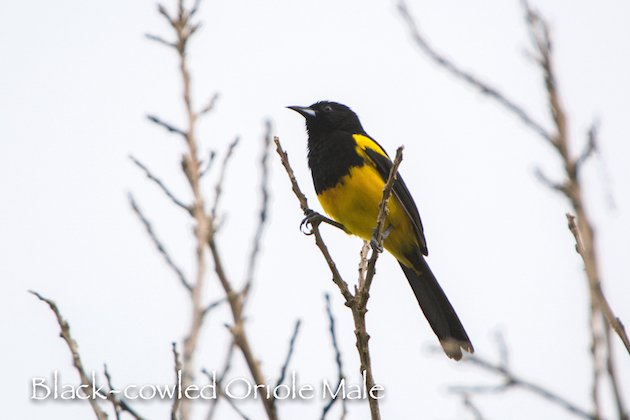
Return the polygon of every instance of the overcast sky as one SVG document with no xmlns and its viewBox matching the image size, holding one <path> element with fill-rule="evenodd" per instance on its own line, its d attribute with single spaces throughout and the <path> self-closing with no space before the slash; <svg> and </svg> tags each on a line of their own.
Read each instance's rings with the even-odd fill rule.
<svg viewBox="0 0 630 420">
<path fill-rule="evenodd" d="M 318 208 L 306 163 L 306 136 L 302 118 L 284 106 L 309 104 L 324 98 L 346 103 L 358 113 L 366 130 L 392 154 L 398 145 L 406 146 L 401 171 L 420 209 L 430 252 L 429 262 L 461 318 L 479 355 L 497 361 L 496 333 L 503 334 L 514 371 L 589 409 L 590 372 L 587 287 L 566 221 L 567 202 L 538 183 L 533 172 L 538 167 L 555 180 L 561 176 L 560 165 L 548 146 L 495 103 L 444 73 L 417 51 L 392 1 L 203 1 L 199 16 L 204 25 L 190 47 L 195 103 L 201 104 L 217 91 L 221 96 L 213 113 L 200 123 L 199 136 L 204 151 L 215 150 L 221 155 L 237 135 L 241 140 L 227 173 L 219 239 L 230 277 L 243 279 L 259 203 L 259 166 L 265 118 L 270 117 L 312 206 Z M 191 273 L 194 259 L 190 222 L 128 160 L 130 153 L 142 160 L 184 198 L 189 193 L 180 170 L 181 141 L 145 120 L 148 112 L 177 123 L 183 118 L 176 58 L 172 52 L 143 38 L 146 32 L 171 36 L 153 0 L 93 2 L 67 1 L 0 2 L 0 193 L 5 203 L 0 208 L 0 298 L 3 375 L 0 385 L 5 418 L 91 418 L 86 402 L 30 401 L 31 378 L 59 373 L 64 383 L 76 383 L 77 377 L 51 311 L 26 291 L 31 288 L 56 301 L 69 321 L 87 367 L 101 372 L 107 362 L 116 385 L 172 383 L 171 341 L 182 341 L 189 314 L 185 293 L 157 253 L 128 206 L 127 192 L 133 193 L 178 263 Z M 595 222 L 604 289 L 618 316 L 630 325 L 630 188 L 630 118 L 630 6 L 622 0 L 586 1 L 554 0 L 534 3 L 551 21 L 560 91 L 568 112 L 571 138 L 578 150 L 593 119 L 601 121 L 599 152 L 583 171 L 588 209 Z M 300 210 L 275 152 L 270 158 L 270 218 L 246 319 L 254 350 L 271 382 L 277 378 L 295 319 L 304 321 L 292 365 L 302 383 L 317 384 L 336 377 L 324 305 L 324 292 L 331 292 L 347 376 L 353 383 L 359 380 L 352 320 L 312 239 L 299 233 Z M 368 314 L 376 382 L 384 385 L 383 419 L 471 419 L 448 386 L 498 384 L 499 379 L 427 349 L 437 344 L 394 258 L 380 258 Z M 431 43 L 465 67 L 500 87 L 539 120 L 550 127 L 540 73 L 523 52 L 530 50 L 519 1 L 413 0 L 409 5 Z M 475 399 L 488 419 L 572 418 L 566 412 L 522 391 Z M 227 339 L 223 324 L 231 318 L 222 308 L 209 318 L 199 347 L 198 366 L 211 370 L 221 368 Z M 324 227 L 324 236 L 345 278 L 355 279 L 361 241 Z M 281 418 L 319 418 L 323 401 L 288 401 L 279 405 Z M 623 391 L 630 395 L 630 360 L 614 339 Z M 149 418 L 167 418 L 168 404 L 139 402 L 136 409 Z M 368 404 L 350 403 L 350 419 L 366 419 Z M 260 403 L 248 401 L 241 406 L 253 418 L 261 418 Z M 220 295 L 215 277 L 209 276 L 208 301 Z M 223 402 L 221 419 L 239 418 Z M 211 199 L 217 166 L 204 188 Z M 248 374 L 237 356 L 234 377 Z M 605 398 L 606 414 L 613 415 L 612 402 Z M 200 419 L 206 411 L 200 404 L 196 412 Z"/>
</svg>

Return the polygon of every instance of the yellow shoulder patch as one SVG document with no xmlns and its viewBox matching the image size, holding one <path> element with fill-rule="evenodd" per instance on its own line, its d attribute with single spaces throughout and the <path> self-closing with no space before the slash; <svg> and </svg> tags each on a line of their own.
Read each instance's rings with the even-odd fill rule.
<svg viewBox="0 0 630 420">
<path fill-rule="evenodd" d="M 357 134 L 353 134 L 353 138 L 357 144 L 356 150 L 359 155 L 365 158 L 366 156 L 364 152 L 365 150 L 369 149 L 379 154 L 387 157 L 387 155 L 383 149 L 373 140 L 365 135 Z"/>
</svg>

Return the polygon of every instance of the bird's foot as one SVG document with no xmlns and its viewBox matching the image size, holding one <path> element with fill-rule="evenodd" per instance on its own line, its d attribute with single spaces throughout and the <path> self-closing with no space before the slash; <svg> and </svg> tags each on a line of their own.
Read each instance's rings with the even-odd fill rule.
<svg viewBox="0 0 630 420">
<path fill-rule="evenodd" d="M 393 227 L 391 224 L 388 228 L 383 231 L 382 235 L 382 239 L 379 244 L 379 241 L 377 237 L 377 233 L 376 229 L 374 229 L 370 242 L 371 247 L 374 251 L 378 253 L 382 253 L 383 252 L 383 248 L 382 244 L 389 235 L 393 229 Z"/>
<path fill-rule="evenodd" d="M 312 235 L 314 232 L 314 228 L 323 222 L 340 229 L 347 233 L 348 232 L 344 225 L 333 220 L 311 209 L 304 210 L 305 217 L 300 224 L 300 230 L 306 235 Z M 306 230 L 304 229 L 306 226 Z"/>
</svg>

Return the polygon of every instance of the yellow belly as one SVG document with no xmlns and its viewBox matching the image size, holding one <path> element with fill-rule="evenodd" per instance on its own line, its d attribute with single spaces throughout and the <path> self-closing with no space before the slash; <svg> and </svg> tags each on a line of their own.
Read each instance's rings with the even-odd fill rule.
<svg viewBox="0 0 630 420">
<path fill-rule="evenodd" d="M 369 241 L 372 236 L 378 214 L 378 207 L 381 201 L 384 182 L 374 167 L 366 166 L 351 168 L 349 176 L 344 177 L 343 182 L 322 192 L 318 197 L 320 203 L 327 214 L 332 218 L 342 224 L 353 234 Z M 400 261 L 409 266 L 413 266 L 404 255 L 419 249 L 412 225 L 407 214 L 398 199 L 392 195 L 388 203 L 388 214 L 385 225 L 385 229 L 392 229 L 384 242 L 384 247 Z"/>
</svg>

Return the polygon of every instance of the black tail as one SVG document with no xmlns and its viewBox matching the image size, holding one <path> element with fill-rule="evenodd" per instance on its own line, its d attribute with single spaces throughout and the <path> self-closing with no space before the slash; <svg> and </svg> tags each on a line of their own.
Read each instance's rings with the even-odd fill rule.
<svg viewBox="0 0 630 420">
<path fill-rule="evenodd" d="M 461 348 L 471 353 L 475 351 L 462 324 L 444 292 L 434 276 L 424 258 L 420 258 L 421 263 L 417 271 L 400 264 L 412 288 L 420 307 L 448 357 L 457 360 L 462 358 Z"/>
</svg>

